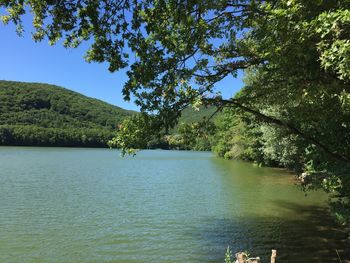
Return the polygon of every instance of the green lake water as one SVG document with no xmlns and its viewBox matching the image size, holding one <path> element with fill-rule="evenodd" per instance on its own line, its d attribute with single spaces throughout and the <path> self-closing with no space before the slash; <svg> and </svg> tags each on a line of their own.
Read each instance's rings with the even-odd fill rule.
<svg viewBox="0 0 350 263">
<path fill-rule="evenodd" d="M 72 262 L 164 263 L 195 263 L 224 262 L 224 254 L 228 244 L 233 251 L 248 250 L 251 254 L 260 256 L 267 262 L 271 249 L 277 249 L 279 262 L 337 262 L 336 249 L 345 257 L 345 233 L 334 227 L 324 205 L 326 198 L 322 193 L 312 193 L 306 198 L 295 184 L 294 177 L 282 170 L 255 167 L 251 164 L 220 159 L 207 152 L 163 151 L 141 151 L 134 157 L 120 158 L 118 151 L 103 149 L 0 147 L 0 262 Z"/>
</svg>

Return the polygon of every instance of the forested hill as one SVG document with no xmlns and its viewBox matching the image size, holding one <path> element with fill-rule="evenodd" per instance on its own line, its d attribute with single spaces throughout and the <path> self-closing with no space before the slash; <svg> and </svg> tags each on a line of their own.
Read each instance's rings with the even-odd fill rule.
<svg viewBox="0 0 350 263">
<path fill-rule="evenodd" d="M 0 145 L 22 145 L 45 146 L 74 146 L 105 147 L 107 141 L 115 135 L 115 128 L 123 119 L 135 113 L 83 95 L 57 86 L 47 84 L 18 82 L 10 81 L 0 81 Z"/>
<path fill-rule="evenodd" d="M 202 121 L 205 117 L 205 119 L 209 119 L 211 116 L 213 121 L 217 116 L 216 115 L 212 116 L 215 113 L 216 109 L 214 106 L 210 106 L 212 107 L 204 108 L 206 107 L 201 107 L 197 110 L 191 107 L 186 108 L 182 113 L 182 114 L 179 120 L 179 123 L 190 123 Z"/>
</svg>

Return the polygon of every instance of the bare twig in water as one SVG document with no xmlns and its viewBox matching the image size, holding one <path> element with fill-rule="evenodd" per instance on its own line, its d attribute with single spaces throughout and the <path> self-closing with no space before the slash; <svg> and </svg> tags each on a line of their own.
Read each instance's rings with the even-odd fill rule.
<svg viewBox="0 0 350 263">
<path fill-rule="evenodd" d="M 339 259 L 340 263 L 342 263 L 342 261 L 338 252 L 336 248 L 335 250 Z"/>
</svg>

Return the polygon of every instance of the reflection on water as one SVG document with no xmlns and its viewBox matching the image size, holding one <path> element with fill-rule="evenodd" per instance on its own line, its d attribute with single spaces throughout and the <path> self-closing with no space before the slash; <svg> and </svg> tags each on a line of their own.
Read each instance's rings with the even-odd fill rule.
<svg viewBox="0 0 350 263">
<path fill-rule="evenodd" d="M 170 151 L 142 151 L 134 158 L 120 158 L 117 152 L 103 149 L 35 148 L 1 147 L 0 155 L 0 262 L 154 262 L 191 263 L 222 262 L 227 245 L 234 251 L 247 250 L 253 255 L 258 255 L 268 262 L 271 249 L 277 248 L 281 262 L 338 262 L 335 249 L 339 250 L 344 261 L 348 256 L 346 234 L 334 226 L 324 205 L 326 197 L 320 193 L 312 193 L 306 198 L 295 185 L 293 176 L 281 170 L 255 167 L 247 163 L 228 161 L 215 158 L 209 153 Z"/>
<path fill-rule="evenodd" d="M 348 244 L 346 234 L 342 231 L 331 226 L 332 222 L 330 218 L 325 216 L 325 209 L 317 206 L 313 207 L 296 206 L 289 203 L 279 203 L 278 205 L 294 207 L 290 211 L 299 215 L 292 219 L 264 218 L 246 218 L 224 219 L 214 219 L 208 220 L 207 227 L 200 227 L 201 232 L 196 234 L 204 241 L 204 246 L 214 248 L 212 250 L 213 262 L 222 262 L 219 260 L 222 255 L 222 246 L 230 245 L 233 251 L 248 251 L 253 255 L 258 255 L 262 258 L 263 262 L 269 262 L 272 247 L 278 249 L 278 259 L 282 262 L 298 262 L 302 259 L 306 262 L 339 262 L 336 252 L 336 248 L 341 255 L 344 262 L 346 258 L 349 258 L 349 251 L 344 250 Z"/>
<path fill-rule="evenodd" d="M 350 259 L 349 241 L 346 232 L 335 225 L 326 206 L 327 196 L 318 192 L 310 192 L 307 197 L 300 191 L 294 176 L 280 169 L 262 168 L 254 166 L 248 163 L 227 161 L 220 159 L 213 159 L 225 186 L 224 192 L 231 195 L 230 200 L 236 200 L 235 204 L 231 204 L 231 209 L 233 206 L 232 216 L 224 219 L 214 219 L 212 225 L 216 226 L 209 238 L 216 242 L 221 235 L 235 252 L 248 250 L 251 254 L 260 256 L 264 262 L 269 262 L 271 249 L 278 249 L 278 259 L 284 262 L 339 262 L 336 251 L 340 254 L 344 262 Z"/>
</svg>

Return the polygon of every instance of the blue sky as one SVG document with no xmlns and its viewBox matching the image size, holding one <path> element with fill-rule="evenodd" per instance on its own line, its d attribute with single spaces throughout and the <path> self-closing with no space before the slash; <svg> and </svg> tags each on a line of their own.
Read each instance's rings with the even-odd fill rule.
<svg viewBox="0 0 350 263">
<path fill-rule="evenodd" d="M 49 46 L 46 40 L 37 44 L 31 39 L 30 30 L 30 21 L 25 21 L 26 32 L 22 38 L 16 34 L 14 25 L 9 25 L 5 26 L 0 23 L 0 80 L 8 80 L 32 82 L 39 82 L 53 84 L 81 93 L 87 96 L 96 98 L 126 109 L 138 110 L 132 102 L 124 102 L 121 92 L 123 85 L 127 79 L 126 70 L 122 70 L 114 73 L 109 73 L 107 64 L 87 63 L 83 58 L 87 46 L 83 45 L 75 49 L 66 49 L 59 45 L 53 46 Z M 218 91 L 219 89 L 225 98 L 231 97 L 243 85 L 241 80 L 229 77 L 216 85 Z"/>
</svg>

